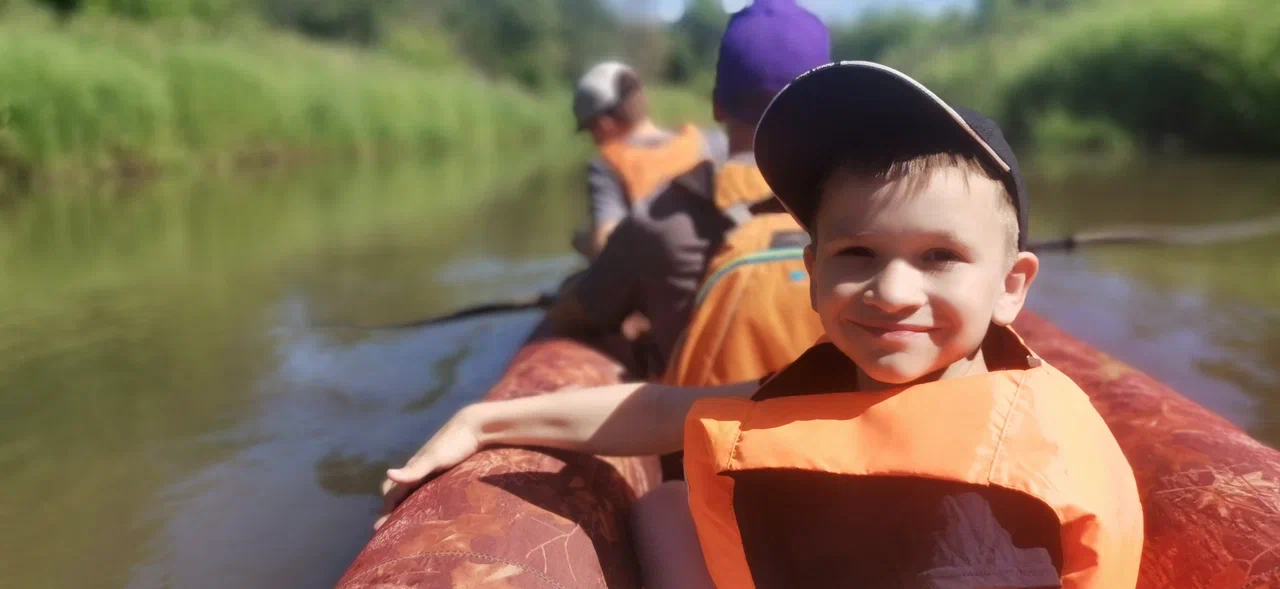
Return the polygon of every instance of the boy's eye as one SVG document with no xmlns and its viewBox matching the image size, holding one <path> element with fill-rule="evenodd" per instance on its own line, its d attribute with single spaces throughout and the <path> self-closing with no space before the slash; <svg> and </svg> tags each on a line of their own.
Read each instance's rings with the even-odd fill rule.
<svg viewBox="0 0 1280 589">
<path fill-rule="evenodd" d="M 838 256 L 856 257 L 863 257 L 867 258 L 874 257 L 874 252 L 870 249 L 866 247 L 856 246 L 841 249 L 837 253 Z"/>
<path fill-rule="evenodd" d="M 923 260 L 928 263 L 943 263 L 956 262 L 962 260 L 959 254 L 951 250 L 939 248 L 935 248 L 924 253 Z"/>
</svg>

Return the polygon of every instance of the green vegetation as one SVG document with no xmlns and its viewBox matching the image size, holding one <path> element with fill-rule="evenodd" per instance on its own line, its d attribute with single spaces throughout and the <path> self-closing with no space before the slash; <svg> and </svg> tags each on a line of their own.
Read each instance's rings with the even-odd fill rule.
<svg viewBox="0 0 1280 589">
<path fill-rule="evenodd" d="M 508 154 L 530 149 L 573 152 L 566 96 L 568 84 L 591 62 L 613 55 L 635 64 L 652 84 L 668 87 L 655 102 L 669 119 L 707 119 L 715 49 L 728 17 L 714 0 L 691 0 L 685 15 L 671 25 L 621 17 L 603 0 L 42 0 L 2 0 L 0 4 L 0 193 L 29 192 L 43 181 L 145 175 L 157 169 L 198 165 L 220 170 L 288 161 L 446 157 L 453 154 Z M 1120 5 L 1089 0 L 981 0 L 976 9 L 929 16 L 903 10 L 872 12 L 834 30 L 835 57 L 878 60 L 905 69 L 955 101 L 978 107 L 1001 121 L 1014 141 L 1040 150 L 1116 154 L 1179 152 L 1259 155 L 1280 153 L 1280 6 L 1271 0 L 1146 0 Z"/>
<path fill-rule="evenodd" d="M 172 162 L 201 161 L 224 165 L 271 162 L 283 158 L 337 156 L 367 159 L 381 154 L 443 156 L 458 153 L 482 154 L 523 150 L 564 135 L 560 130 L 571 126 L 566 107 L 535 99 L 509 84 L 487 82 L 468 72 L 450 68 L 421 69 L 393 56 L 310 42 L 255 26 L 226 32 L 191 20 L 145 25 L 90 14 L 62 26 L 47 15 L 28 11 L 0 20 L 0 167 L 10 188 L 25 189 L 34 176 L 56 177 L 105 171 L 131 173 Z M 402 42 L 394 50 L 411 52 Z"/>
<path fill-rule="evenodd" d="M 877 59 L 908 71 L 949 99 L 979 108 L 1001 121 L 1013 140 L 1042 150 L 1243 154 L 1280 154 L 1280 76 L 1280 5 L 1270 0 L 1203 0 L 1143 1 L 1120 4 L 1078 0 L 1038 1 L 986 0 L 973 15 L 950 14 L 931 19 L 905 13 L 882 13 L 841 34 L 836 48 L 848 57 Z"/>
<path fill-rule="evenodd" d="M 149 176 L 158 169 L 197 167 L 228 170 L 290 162 L 419 158 L 429 162 L 459 154 L 507 157 L 534 149 L 579 157 L 583 142 L 573 140 L 566 81 L 577 75 L 589 60 L 608 51 L 587 41 L 606 37 L 617 18 L 595 0 L 547 2 L 436 3 L 414 18 L 387 16 L 412 14 L 400 3 L 372 12 L 373 3 L 319 0 L 85 0 L 47 11 L 22 1 L 0 2 L 0 194 L 23 193 L 117 177 Z M 655 84 L 653 101 L 659 117 L 708 119 L 710 112 L 703 98 Z M 561 17 L 557 26 L 568 27 L 593 14 L 600 18 L 579 37 L 557 28 L 554 33 L 585 41 L 563 47 L 547 45 L 548 31 L 520 31 L 542 22 L 534 8 L 551 15 L 575 15 L 573 23 Z"/>
</svg>

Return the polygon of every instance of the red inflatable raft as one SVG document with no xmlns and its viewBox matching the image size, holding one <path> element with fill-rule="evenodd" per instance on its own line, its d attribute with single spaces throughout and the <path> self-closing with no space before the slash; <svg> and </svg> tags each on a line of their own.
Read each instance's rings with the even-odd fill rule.
<svg viewBox="0 0 1280 589">
<path fill-rule="evenodd" d="M 342 589 L 401 587 L 442 588 L 640 588 L 627 528 L 630 502 L 660 481 L 656 458 L 615 459 L 505 448 L 485 451 L 434 480 L 410 497 L 368 544 L 337 585 Z M 1145 510 L 1146 536 L 1139 587 L 1143 589 L 1253 589 L 1280 585 L 1280 453 L 1257 442 L 1232 424 L 1145 375 L 1097 351 L 1036 316 L 1025 313 L 1015 326 L 1034 350 L 1085 389 L 1119 441 L 1135 470 Z M 624 369 L 606 355 L 574 341 L 534 335 L 487 397 L 491 399 L 618 382 Z"/>
</svg>

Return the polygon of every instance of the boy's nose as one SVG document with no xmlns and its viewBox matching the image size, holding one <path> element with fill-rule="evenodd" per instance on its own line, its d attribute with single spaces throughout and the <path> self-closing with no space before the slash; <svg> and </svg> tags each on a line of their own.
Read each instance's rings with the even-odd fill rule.
<svg viewBox="0 0 1280 589">
<path fill-rule="evenodd" d="M 863 300 L 868 304 L 888 313 L 922 306 L 927 301 L 921 285 L 920 271 L 904 261 L 894 260 L 888 263 L 869 283 L 863 294 Z"/>
</svg>

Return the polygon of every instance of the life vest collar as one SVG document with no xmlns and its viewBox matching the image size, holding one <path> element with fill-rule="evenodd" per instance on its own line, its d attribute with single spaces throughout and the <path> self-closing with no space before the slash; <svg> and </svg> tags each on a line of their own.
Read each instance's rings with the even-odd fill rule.
<svg viewBox="0 0 1280 589">
<path fill-rule="evenodd" d="M 605 142 L 600 148 L 601 158 L 614 170 L 624 187 L 629 203 L 633 206 L 655 195 L 660 189 L 679 176 L 692 170 L 708 159 L 705 140 L 700 131 L 692 125 L 686 124 L 676 133 L 668 137 L 655 138 L 656 142 L 650 145 L 639 137 L 624 137 Z"/>
<path fill-rule="evenodd" d="M 855 365 L 829 342 L 816 345 L 769 380 L 751 400 L 716 398 L 698 400 L 691 409 L 685 427 L 685 457 L 691 509 L 711 575 L 719 586 L 754 587 L 733 503 L 737 474 L 749 471 L 805 471 L 843 476 L 903 476 L 996 487 L 1022 493 L 1043 502 L 1059 519 L 1062 544 L 1062 580 L 1064 589 L 1110 589 L 1135 587 L 1142 542 L 1142 513 L 1132 472 L 1109 430 L 1080 388 L 1033 353 L 1009 327 L 992 327 L 982 345 L 991 372 L 876 391 L 857 392 Z"/>
<path fill-rule="evenodd" d="M 895 464 L 929 465 L 933 477 L 988 484 L 987 474 L 1007 433 L 1004 425 L 1017 414 L 1016 403 L 1029 372 L 1035 370 L 1027 359 L 1034 356 L 1019 337 L 1009 328 L 992 328 L 984 342 L 984 355 L 990 354 L 990 372 L 906 385 L 873 392 L 857 391 L 857 367 L 831 343 L 821 344 L 803 355 L 783 373 L 807 374 L 815 387 L 802 387 L 770 380 L 753 400 L 758 401 L 742 421 L 727 461 L 718 466 L 717 474 L 766 468 L 798 469 L 849 475 L 918 474 L 896 471 Z M 879 450 L 907 456 L 950 456 L 948 460 L 892 460 L 888 465 L 866 456 Z M 815 439 L 841 440 L 845 443 L 805 444 L 791 435 L 801 431 Z M 945 427 L 920 429 L 929 423 L 949 424 Z M 820 383 L 812 379 L 817 373 L 824 373 Z M 769 395 L 776 386 L 786 390 Z M 791 427 L 796 423 L 805 423 L 805 428 Z"/>
<path fill-rule="evenodd" d="M 753 396 L 751 400 L 762 401 L 774 398 L 818 394 L 846 393 L 871 394 L 857 391 L 857 366 L 836 347 L 827 334 L 823 333 L 809 350 L 796 361 L 789 372 L 779 372 L 771 376 Z M 992 324 L 982 344 L 984 358 L 989 372 L 951 379 L 904 385 L 882 390 L 874 394 L 894 395 L 916 387 L 928 386 L 939 387 L 992 378 L 993 373 L 1011 370 L 1026 370 L 1041 367 L 1042 360 L 1011 327 Z M 804 371 L 803 365 L 819 366 L 823 368 L 804 375 L 804 386 L 797 386 L 796 377 Z"/>
</svg>

